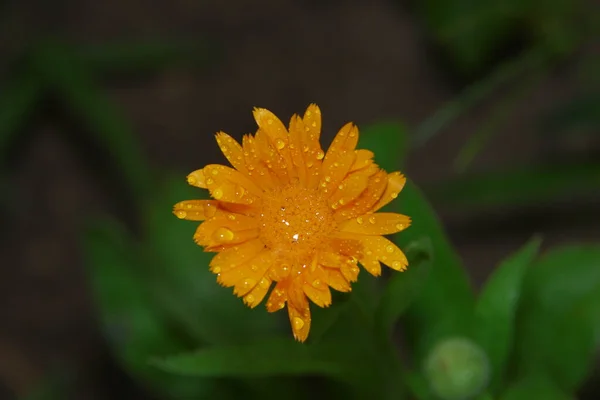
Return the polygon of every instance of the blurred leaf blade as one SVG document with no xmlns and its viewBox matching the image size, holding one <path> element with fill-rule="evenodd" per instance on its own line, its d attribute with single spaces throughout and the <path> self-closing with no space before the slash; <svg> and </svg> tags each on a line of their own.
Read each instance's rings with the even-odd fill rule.
<svg viewBox="0 0 600 400">
<path fill-rule="evenodd" d="M 435 252 L 435 258 L 426 282 L 420 293 L 414 300 L 403 317 L 410 346 L 414 350 L 418 363 L 422 360 L 434 343 L 446 336 L 466 335 L 474 307 L 474 295 L 466 272 L 458 255 L 446 237 L 444 230 L 435 213 L 421 192 L 412 182 L 408 181 L 394 205 L 393 211 L 408 215 L 412 220 L 412 225 L 407 229 L 396 236 L 396 243 L 402 248 L 406 248 L 413 241 L 423 237 L 429 237 Z"/>
<path fill-rule="evenodd" d="M 402 123 L 395 121 L 383 121 L 378 123 L 369 125 L 362 129 L 360 134 L 359 147 L 365 149 L 372 151 L 375 155 L 375 162 L 388 172 L 396 171 L 404 165 L 408 150 L 408 141 L 406 128 Z"/>
<path fill-rule="evenodd" d="M 521 293 L 522 284 L 527 271 L 538 253 L 541 241 L 539 238 L 534 238 L 516 253 L 501 263 L 486 283 L 477 301 L 475 308 L 474 338 L 488 355 L 493 375 L 490 384 L 493 389 L 497 389 L 503 377 L 509 354 L 513 342 L 516 313 Z"/>
<path fill-rule="evenodd" d="M 564 165 L 534 166 L 527 168 L 515 168 L 504 171 L 487 172 L 482 174 L 475 174 L 452 180 L 436 187 L 429 188 L 427 192 L 436 204 L 447 206 L 474 207 L 511 206 L 520 206 L 545 202 L 553 198 L 571 198 L 575 195 L 585 193 L 597 193 L 600 176 L 600 166 L 588 164 L 580 165 Z"/>
<path fill-rule="evenodd" d="M 431 241 L 427 238 L 411 243 L 404 249 L 409 261 L 409 267 L 406 272 L 398 273 L 394 273 L 387 283 L 375 316 L 377 333 L 380 338 L 385 342 L 389 341 L 395 324 L 399 318 L 406 310 L 414 299 L 419 293 L 426 281 L 433 261 L 433 252 Z"/>
<path fill-rule="evenodd" d="M 93 46 L 80 49 L 78 53 L 85 64 L 99 73 L 128 74 L 138 74 L 146 72 L 157 72 L 167 67 L 183 64 L 192 66 L 205 64 L 214 59 L 218 56 L 217 48 L 204 40 L 198 40 L 194 42 L 179 40 L 155 40 L 153 41 L 127 42 L 118 42 Z"/>
<path fill-rule="evenodd" d="M 104 146 L 108 152 L 114 157 L 116 166 L 125 178 L 125 183 L 133 190 L 133 194 L 139 197 L 149 194 L 151 186 L 149 169 L 133 130 L 130 124 L 122 115 L 108 96 L 96 84 L 81 61 L 72 49 L 59 43 L 49 42 L 40 47 L 36 54 L 35 63 L 38 73 L 44 77 L 48 85 L 62 96 L 62 100 L 87 124 L 96 141 Z"/>
<path fill-rule="evenodd" d="M 572 392 L 581 384 L 589 372 L 589 366 L 593 356 L 593 350 L 599 345 L 600 313 L 600 247 L 591 245 L 580 245 L 558 248 L 545 254 L 528 272 L 523 289 L 521 306 L 518 314 L 516 347 L 513 361 L 519 368 L 518 373 L 523 376 L 531 372 L 544 371 L 563 391 Z"/>
<path fill-rule="evenodd" d="M 32 71 L 26 70 L 17 78 L 9 83 L 7 87 L 3 89 L 0 98 L 0 156 L 4 161 L 6 152 L 11 141 L 18 134 L 20 129 L 27 122 L 27 116 L 31 114 L 42 94 L 44 87 L 42 80 Z"/>
</svg>

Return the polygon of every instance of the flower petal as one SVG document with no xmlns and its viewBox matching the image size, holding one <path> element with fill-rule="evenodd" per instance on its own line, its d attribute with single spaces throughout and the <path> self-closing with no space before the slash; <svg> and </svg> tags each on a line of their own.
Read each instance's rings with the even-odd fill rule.
<svg viewBox="0 0 600 400">
<path fill-rule="evenodd" d="M 351 168 L 350 167 L 350 172 L 356 171 L 367 167 L 373 164 L 374 153 L 371 151 L 363 149 L 358 149 L 360 150 L 355 150 L 356 157 L 354 162 Z"/>
<path fill-rule="evenodd" d="M 350 233 L 354 233 L 364 235 L 387 235 L 399 232 L 405 229 L 410 225 L 411 221 L 409 217 L 405 215 L 394 213 L 372 213 L 342 222 L 339 226 L 340 231 Z"/>
<path fill-rule="evenodd" d="M 263 299 L 267 293 L 270 286 L 272 282 L 268 277 L 264 276 L 254 288 L 242 298 L 245 304 L 252 308 L 256 307 Z"/>
<path fill-rule="evenodd" d="M 295 174 L 289 148 L 289 134 L 283 123 L 271 112 L 263 108 L 255 108 L 253 114 L 260 131 L 265 133 L 269 141 L 274 148 L 283 158 L 287 167 L 288 172 L 292 178 Z"/>
<path fill-rule="evenodd" d="M 263 278 L 270 263 L 271 259 L 270 251 L 264 250 L 257 255 L 252 259 L 243 264 L 224 272 L 218 273 L 217 281 L 222 285 L 226 287 L 234 286 L 234 292 L 238 297 L 242 297 L 251 291 Z"/>
<path fill-rule="evenodd" d="M 233 219 L 221 215 L 205 221 L 198 227 L 194 235 L 194 239 L 198 245 L 207 247 L 225 245 L 231 245 L 241 243 L 258 236 L 258 221 L 254 218 L 237 214 Z"/>
<path fill-rule="evenodd" d="M 349 123 L 344 126 L 338 133 L 334 139 L 323 160 L 320 183 L 320 189 L 326 193 L 332 194 L 349 171 L 356 158 L 356 154 L 354 151 L 358 138 L 358 129 L 353 124 Z"/>
<path fill-rule="evenodd" d="M 312 103 L 307 109 L 303 117 L 304 129 L 303 144 L 302 148 L 306 165 L 308 177 L 307 182 L 307 187 L 312 188 L 316 188 L 319 183 L 321 175 L 321 169 L 322 161 L 325 155 L 321 147 L 320 141 L 321 125 L 321 113 L 319 107 Z"/>
<path fill-rule="evenodd" d="M 305 279 L 303 286 L 303 291 L 310 300 L 320 307 L 328 307 L 332 301 L 331 293 L 327 284 L 327 276 L 324 272 L 321 267 L 317 267 L 310 275 L 310 279 Z"/>
<path fill-rule="evenodd" d="M 310 330 L 311 322 L 311 317 L 309 305 L 308 301 L 304 301 L 306 302 L 301 307 L 295 306 L 292 302 L 288 302 L 288 312 L 293 334 L 295 339 L 303 343 L 307 338 Z"/>
<path fill-rule="evenodd" d="M 305 126 L 305 131 L 312 137 L 310 142 L 315 141 L 319 144 L 321 129 L 321 112 L 319 108 L 316 104 L 310 104 L 305 112 L 303 117 L 303 121 Z M 320 151 L 320 145 L 319 148 Z"/>
<path fill-rule="evenodd" d="M 194 221 L 202 221 L 213 217 L 219 210 L 218 204 L 219 202 L 215 200 L 185 200 L 174 205 L 173 212 L 178 218 Z"/>
<path fill-rule="evenodd" d="M 243 173 L 247 173 L 246 166 L 244 160 L 242 147 L 237 141 L 227 134 L 223 132 L 218 132 L 216 135 L 216 140 L 222 152 L 234 168 Z"/>
<path fill-rule="evenodd" d="M 212 197 L 218 200 L 235 203 L 246 204 L 252 204 L 257 202 L 264 192 L 249 179 L 237 170 L 222 165 L 214 164 L 205 166 L 203 173 L 206 178 L 205 183 L 210 192 Z"/>
<path fill-rule="evenodd" d="M 323 267 L 324 272 L 326 273 L 327 279 L 327 284 L 332 288 L 338 291 L 343 292 L 351 292 L 351 286 L 347 279 L 344 276 L 339 269 L 335 268 L 329 268 Z"/>
<path fill-rule="evenodd" d="M 283 280 L 276 284 L 267 301 L 266 306 L 268 312 L 274 312 L 279 310 L 285 307 L 285 305 L 288 300 L 288 288 L 290 284 L 290 280 Z"/>
<path fill-rule="evenodd" d="M 279 180 L 276 177 L 266 166 L 262 157 L 262 153 L 254 137 L 250 135 L 244 135 L 242 142 L 245 162 L 249 178 L 261 188 L 265 190 L 269 190 L 274 188 Z"/>
<path fill-rule="evenodd" d="M 388 174 L 387 181 L 387 185 L 385 190 L 383 194 L 377 203 L 373 207 L 373 211 L 378 210 L 383 207 L 396 198 L 403 188 L 406 182 L 406 178 L 399 172 L 393 172 Z"/>
<path fill-rule="evenodd" d="M 366 190 L 352 202 L 347 205 L 336 210 L 334 215 L 337 221 L 343 221 L 363 215 L 372 210 L 374 205 L 381 197 L 387 185 L 387 175 L 385 171 L 379 170 L 375 175 L 371 176 Z"/>
<path fill-rule="evenodd" d="M 391 268 L 398 271 L 405 271 L 408 264 L 408 260 L 404 254 L 393 242 L 382 236 L 361 236 L 355 235 L 363 245 L 363 255 L 360 261 L 369 261 L 372 259 L 379 261 Z M 368 271 L 371 266 L 363 264 Z"/>
<path fill-rule="evenodd" d="M 308 182 L 307 177 L 308 177 L 306 165 L 304 158 L 304 150 L 303 152 L 304 144 L 303 140 L 305 133 L 304 121 L 297 115 L 293 115 L 290 121 L 289 129 L 290 151 L 293 167 L 296 172 L 300 185 L 306 186 Z M 306 147 L 307 151 L 308 147 Z"/>
<path fill-rule="evenodd" d="M 336 209 L 355 200 L 368 186 L 369 176 L 359 172 L 357 173 L 351 174 L 340 183 L 329 201 L 332 208 Z"/>
<path fill-rule="evenodd" d="M 210 271 L 216 274 L 227 271 L 244 263 L 247 262 L 253 258 L 265 248 L 263 242 L 259 239 L 253 239 L 223 251 L 215 255 L 210 262 Z"/>
</svg>

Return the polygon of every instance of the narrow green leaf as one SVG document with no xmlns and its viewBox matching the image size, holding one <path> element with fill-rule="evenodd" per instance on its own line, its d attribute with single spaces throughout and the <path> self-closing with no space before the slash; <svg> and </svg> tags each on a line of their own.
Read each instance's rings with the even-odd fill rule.
<svg viewBox="0 0 600 400">
<path fill-rule="evenodd" d="M 393 211 L 408 215 L 412 220 L 412 225 L 407 229 L 396 236 L 396 242 L 402 248 L 406 248 L 410 243 L 423 237 L 429 237 L 435 256 L 429 275 L 421 291 L 413 301 L 403 318 L 408 340 L 417 362 L 420 363 L 434 343 L 446 336 L 459 336 L 466 335 L 473 310 L 474 297 L 467 274 L 458 255 L 446 237 L 438 218 L 425 198 L 414 184 L 410 180 L 393 204 Z"/>
<path fill-rule="evenodd" d="M 433 261 L 433 252 L 431 241 L 427 238 L 409 244 L 404 250 L 409 261 L 409 267 L 407 271 L 400 273 L 394 273 L 388 282 L 380 302 L 375 319 L 377 334 L 383 342 L 389 341 L 394 327 L 400 316 L 405 312 L 424 285 L 430 272 L 431 265 Z"/>
<path fill-rule="evenodd" d="M 390 122 L 381 122 L 366 126 L 360 133 L 359 148 L 370 150 L 375 154 L 375 162 L 388 172 L 396 171 L 403 166 L 407 155 L 407 132 L 405 126 L 399 122 L 388 121 Z"/>
<path fill-rule="evenodd" d="M 600 246 L 581 245 L 560 248 L 547 253 L 528 272 L 523 289 L 521 305 L 518 315 L 514 363 L 519 374 L 525 375 L 533 371 L 544 371 L 564 391 L 573 392 L 587 376 L 594 349 L 599 345 L 600 310 Z"/>
<path fill-rule="evenodd" d="M 270 340 L 246 345 L 228 346 L 211 346 L 198 351 L 154 361 L 155 365 L 169 372 L 187 376 L 200 377 L 263 377 L 293 375 L 297 376 L 311 374 L 335 376 L 339 376 L 343 374 L 344 367 L 337 363 L 315 358 L 308 347 L 289 338 L 285 339 L 274 338 Z"/>
<path fill-rule="evenodd" d="M 12 80 L 6 87 L 2 89 L 0 99 L 0 160 L 4 161 L 9 144 L 19 132 L 21 126 L 25 124 L 29 115 L 30 115 L 37 103 L 41 95 L 43 88 L 43 84 L 39 76 L 31 71 L 27 70 Z"/>
<path fill-rule="evenodd" d="M 215 46 L 211 45 L 205 41 L 199 40 L 194 43 L 183 41 L 168 41 L 157 40 L 142 42 L 119 42 L 88 47 L 79 50 L 78 53 L 89 68 L 100 73 L 137 74 L 148 72 L 157 72 L 172 65 L 185 64 L 193 66 L 205 64 L 218 56 Z"/>
<path fill-rule="evenodd" d="M 527 376 L 508 387 L 506 391 L 500 396 L 499 400 L 530 400 L 534 399 L 555 400 L 572 400 L 574 397 L 562 392 L 549 378 L 538 374 Z"/>
<path fill-rule="evenodd" d="M 449 181 L 439 186 L 430 188 L 426 191 L 435 204 L 446 207 L 481 207 L 533 205 L 553 199 L 570 199 L 577 195 L 595 193 L 599 191 L 597 183 L 600 179 L 600 165 L 559 165 L 537 166 L 476 174 Z"/>
<path fill-rule="evenodd" d="M 538 253 L 541 240 L 538 238 L 534 238 L 520 250 L 502 263 L 494 272 L 483 288 L 475 307 L 474 338 L 487 354 L 492 372 L 492 378 L 490 382 L 492 389 L 497 388 L 504 376 L 506 365 L 513 342 L 516 313 L 521 293 L 522 284 L 527 270 L 530 266 Z"/>
<path fill-rule="evenodd" d="M 38 49 L 34 59 L 38 74 L 44 78 L 47 84 L 61 96 L 61 100 L 87 125 L 93 135 L 96 142 L 102 145 L 115 161 L 115 167 L 124 177 L 126 184 L 133 190 L 132 194 L 140 198 L 151 193 L 151 184 L 149 170 L 134 132 L 131 126 L 108 96 L 97 85 L 85 66 L 72 49 L 58 43 L 48 43 Z"/>
</svg>

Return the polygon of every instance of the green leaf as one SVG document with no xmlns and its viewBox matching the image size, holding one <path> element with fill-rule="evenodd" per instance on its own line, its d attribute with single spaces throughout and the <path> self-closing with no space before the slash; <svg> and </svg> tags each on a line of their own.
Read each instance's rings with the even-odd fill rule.
<svg viewBox="0 0 600 400">
<path fill-rule="evenodd" d="M 24 73 L 12 78 L 9 84 L 2 89 L 2 95 L 0 98 L 0 160 L 4 161 L 9 144 L 19 132 L 20 128 L 27 122 L 29 116 L 35 107 L 43 89 L 43 83 L 37 74 L 27 69 Z"/>
<path fill-rule="evenodd" d="M 361 130 L 359 144 L 359 148 L 370 150 L 375 154 L 375 162 L 382 168 L 388 172 L 396 171 L 403 166 L 407 155 L 407 132 L 405 126 L 399 122 L 388 121 L 390 122 L 381 122 L 370 125 Z"/>
<path fill-rule="evenodd" d="M 513 342 L 516 313 L 521 293 L 522 284 L 527 270 L 531 265 L 538 253 L 541 240 L 538 238 L 534 238 L 520 250 L 502 263 L 494 272 L 483 288 L 475 307 L 475 315 L 474 338 L 487 354 L 492 372 L 492 378 L 490 384 L 492 389 L 497 388 L 504 376 L 506 365 Z"/>
<path fill-rule="evenodd" d="M 316 357 L 308 346 L 297 342 L 290 338 L 282 339 L 273 337 L 273 339 L 246 345 L 216 346 L 208 347 L 192 353 L 188 353 L 153 361 L 155 365 L 169 372 L 192 377 L 242 377 L 249 378 L 292 375 L 297 376 L 313 374 L 337 377 L 343 376 L 345 368 L 341 364 Z"/>
<path fill-rule="evenodd" d="M 151 186 L 149 170 L 130 123 L 126 120 L 110 98 L 97 85 L 81 60 L 75 54 L 73 50 L 59 43 L 48 42 L 39 48 L 34 58 L 37 71 L 51 88 L 55 90 L 71 111 L 81 118 L 93 135 L 96 142 L 105 147 L 107 152 L 115 162 L 115 167 L 123 176 L 126 184 L 133 191 L 133 195 L 141 198 L 151 193 Z"/>
<path fill-rule="evenodd" d="M 513 384 L 509 386 L 507 390 L 500 396 L 499 400 L 529 400 L 533 399 L 556 400 L 572 400 L 574 397 L 563 392 L 548 378 L 542 375 L 537 374 L 527 376 Z"/>
<path fill-rule="evenodd" d="M 279 332 L 290 334 L 289 320 L 284 312 L 269 314 L 263 305 L 251 310 L 238 298 L 234 295 L 232 289 L 221 287 L 216 281 L 216 276 L 209 271 L 209 262 L 215 253 L 208 253 L 194 243 L 193 235 L 200 222 L 179 220 L 172 213 L 173 204 L 183 200 L 204 198 L 207 192 L 188 186 L 185 180 L 185 174 L 181 174 L 179 179 L 167 178 L 162 182 L 157 183 L 156 195 L 144 206 L 146 243 L 144 250 L 155 293 L 163 309 L 176 319 L 181 326 L 194 337 L 197 343 L 216 344 L 235 344 L 248 343 Z"/>
<path fill-rule="evenodd" d="M 167 67 L 180 64 L 201 65 L 206 63 L 217 56 L 216 49 L 205 41 L 199 40 L 195 43 L 183 41 L 167 41 L 156 40 L 144 42 L 120 42 L 98 45 L 84 48 L 78 51 L 81 58 L 90 68 L 100 73 L 137 74 L 148 72 L 156 72 Z"/>
<path fill-rule="evenodd" d="M 443 229 L 436 215 L 418 188 L 409 181 L 394 203 L 393 211 L 408 215 L 412 220 L 412 225 L 407 229 L 396 236 L 396 243 L 402 248 L 408 247 L 410 243 L 423 237 L 429 237 L 435 256 L 429 275 L 420 293 L 413 301 L 403 318 L 410 348 L 414 351 L 415 360 L 420 364 L 430 348 L 439 340 L 447 336 L 458 336 L 467 334 L 474 303 L 474 297 L 467 274 L 458 255 L 446 237 Z"/>
<path fill-rule="evenodd" d="M 433 262 L 433 251 L 430 239 L 426 238 L 410 244 L 404 249 L 409 261 L 409 267 L 407 271 L 400 273 L 394 273 L 388 282 L 380 302 L 375 319 L 377 334 L 384 343 L 389 341 L 394 327 L 397 321 L 410 305 L 414 299 L 420 292 L 425 283 L 430 272 L 431 265 Z"/>
<path fill-rule="evenodd" d="M 534 205 L 554 199 L 566 198 L 570 199 L 577 195 L 595 193 L 599 192 L 597 183 L 600 179 L 600 166 L 591 164 L 589 165 L 558 165 L 536 166 L 475 174 L 446 182 L 442 185 L 430 188 L 426 191 L 434 203 L 446 207 L 482 207 Z"/>
<path fill-rule="evenodd" d="M 143 280 L 136 270 L 137 264 L 135 244 L 122 227 L 115 223 L 101 220 L 92 225 L 85 236 L 85 252 L 94 296 L 99 309 L 100 318 L 105 334 L 118 357 L 130 374 L 143 380 L 149 386 L 175 398 L 206 395 L 224 395 L 229 389 L 219 386 L 214 381 L 184 379 L 157 371 L 146 363 L 149 357 L 184 351 L 186 348 L 167 326 L 165 322 L 152 306 L 148 290 L 143 284 Z"/>
<path fill-rule="evenodd" d="M 534 371 L 545 371 L 552 380 L 564 391 L 573 392 L 587 377 L 594 350 L 599 345 L 600 317 L 600 246 L 581 245 L 560 248 L 545 254 L 528 272 L 523 289 L 521 305 L 518 315 L 514 365 L 518 368 L 517 372 L 522 376 Z"/>
</svg>

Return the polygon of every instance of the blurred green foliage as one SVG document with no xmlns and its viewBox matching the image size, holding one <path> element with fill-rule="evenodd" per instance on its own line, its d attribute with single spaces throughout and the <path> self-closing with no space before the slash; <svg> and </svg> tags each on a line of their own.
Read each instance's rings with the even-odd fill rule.
<svg viewBox="0 0 600 400">
<path fill-rule="evenodd" d="M 465 175 L 424 192 L 411 180 L 388 210 L 410 215 L 413 226 L 392 239 L 405 251 L 410 262 L 409 271 L 378 280 L 363 273 L 350 294 L 336 293 L 330 309 L 314 309 L 312 333 L 306 345 L 292 341 L 285 313 L 268 314 L 262 307 L 248 309 L 226 289 L 219 287 L 207 267 L 211 256 L 192 243 L 194 224 L 183 224 L 170 213 L 173 203 L 201 196 L 185 184 L 182 174 L 152 173 L 130 124 L 104 92 L 99 81 L 103 75 L 157 72 L 170 63 L 202 63 L 211 47 L 162 42 L 141 44 L 128 43 L 78 50 L 53 39 L 35 46 L 25 58 L 25 65 L 0 95 L 0 160 L 5 161 L 11 145 L 44 94 L 57 94 L 72 117 L 85 123 L 95 142 L 113 157 L 114 166 L 129 189 L 141 229 L 135 229 L 105 216 L 89 222 L 82 240 L 100 322 L 114 354 L 126 372 L 160 398 L 169 399 L 308 398 L 446 399 L 570 399 L 589 375 L 593 356 L 600 344 L 600 245 L 568 246 L 549 249 L 539 256 L 541 239 L 535 238 L 501 262 L 478 294 L 472 288 L 463 264 L 427 198 L 439 204 L 467 207 L 534 204 L 567 193 L 571 196 L 597 190 L 600 174 L 598 164 L 520 167 L 478 175 Z M 377 163 L 390 171 L 402 167 L 413 146 L 422 145 L 465 111 L 513 79 L 530 79 L 529 73 L 543 74 L 555 61 L 571 54 L 584 37 L 588 25 L 580 3 L 568 0 L 491 2 L 427 0 L 416 6 L 432 38 L 441 45 L 461 74 L 472 76 L 493 64 L 494 68 L 411 133 L 398 121 L 381 122 L 361 129 L 360 147 L 375 151 Z M 598 129 L 600 104 L 597 93 L 587 93 L 555 108 L 539 126 L 548 137 L 575 130 L 589 133 Z M 493 113 L 491 123 L 466 143 L 456 161 L 461 174 L 483 148 L 499 122 L 512 112 L 524 89 L 520 84 Z M 424 370 L 427 359 L 469 360 L 468 348 L 485 355 L 486 374 L 470 374 L 467 363 L 451 362 L 453 370 Z M 519 57 L 498 65 L 494 55 L 515 32 L 529 37 L 528 48 Z M 443 345 L 456 338 L 469 345 L 438 354 Z M 397 332 L 403 334 L 403 357 L 399 356 Z M 479 391 L 461 396 L 461 384 Z"/>
</svg>

